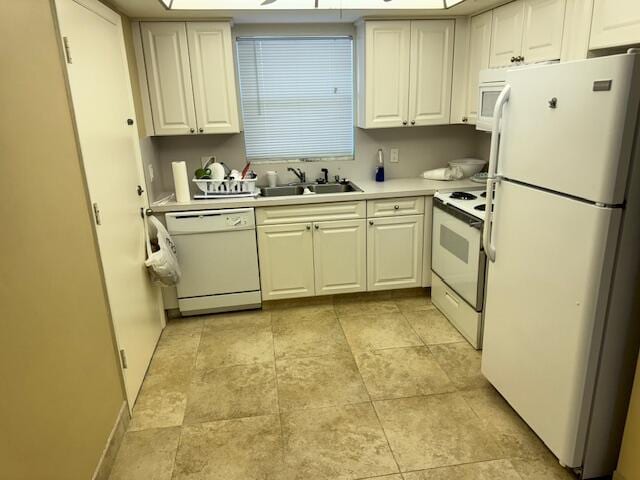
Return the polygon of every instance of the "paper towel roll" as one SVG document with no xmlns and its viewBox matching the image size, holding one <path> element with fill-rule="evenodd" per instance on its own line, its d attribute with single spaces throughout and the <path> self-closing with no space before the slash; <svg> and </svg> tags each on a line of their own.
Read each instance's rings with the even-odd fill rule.
<svg viewBox="0 0 640 480">
<path fill-rule="evenodd" d="M 172 162 L 172 166 L 176 199 L 177 202 L 190 202 L 190 195 L 188 178 L 187 173 L 186 162 L 181 161 L 179 162 Z"/>
</svg>

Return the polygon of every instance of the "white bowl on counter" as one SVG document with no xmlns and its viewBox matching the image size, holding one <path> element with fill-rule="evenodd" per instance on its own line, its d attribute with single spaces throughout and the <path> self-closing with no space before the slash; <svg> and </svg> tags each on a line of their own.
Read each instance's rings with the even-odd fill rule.
<svg viewBox="0 0 640 480">
<path fill-rule="evenodd" d="M 464 158 L 451 161 L 447 164 L 452 168 L 459 168 L 463 174 L 463 178 L 467 178 L 479 172 L 483 169 L 487 162 L 484 160 L 472 158 Z"/>
</svg>

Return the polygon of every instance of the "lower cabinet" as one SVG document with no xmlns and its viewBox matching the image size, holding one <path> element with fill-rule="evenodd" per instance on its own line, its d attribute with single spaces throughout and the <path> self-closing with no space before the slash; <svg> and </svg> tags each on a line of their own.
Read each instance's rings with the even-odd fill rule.
<svg viewBox="0 0 640 480">
<path fill-rule="evenodd" d="M 366 291 L 366 241 L 365 220 L 346 221 L 320 222 L 314 223 L 313 241 L 314 251 L 315 281 L 315 294 L 320 295 Z"/>
<path fill-rule="evenodd" d="M 268 300 L 364 291 L 366 287 L 366 243 L 365 220 L 346 220 L 267 226 L 258 227 L 258 242 L 261 276 L 262 298 Z"/>
<path fill-rule="evenodd" d="M 418 287 L 422 286 L 423 254 L 423 215 L 410 215 L 395 217 L 370 219 L 368 223 L 367 242 L 367 287 L 368 291 Z"/>
<path fill-rule="evenodd" d="M 313 236 L 311 223 L 300 223 L 257 227 L 257 231 L 262 295 L 263 300 L 272 300 L 284 298 L 306 297 L 315 295 L 314 280 Z"/>
</svg>

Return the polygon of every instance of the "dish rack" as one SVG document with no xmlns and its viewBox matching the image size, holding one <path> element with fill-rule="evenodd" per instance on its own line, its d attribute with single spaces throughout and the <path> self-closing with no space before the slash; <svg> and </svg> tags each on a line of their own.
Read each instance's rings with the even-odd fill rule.
<svg viewBox="0 0 640 480">
<path fill-rule="evenodd" d="M 202 193 L 194 195 L 194 199 L 226 198 L 255 197 L 259 195 L 259 190 L 256 186 L 257 178 L 247 179 L 225 179 L 221 180 L 205 179 L 192 179 Z"/>
</svg>

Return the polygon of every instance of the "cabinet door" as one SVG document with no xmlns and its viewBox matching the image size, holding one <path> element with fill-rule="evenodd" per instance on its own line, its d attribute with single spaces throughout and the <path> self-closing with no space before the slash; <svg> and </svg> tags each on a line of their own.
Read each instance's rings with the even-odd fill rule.
<svg viewBox="0 0 640 480">
<path fill-rule="evenodd" d="M 141 27 L 142 39 L 154 129 L 155 135 L 174 135 L 195 133 L 196 124 L 192 86 L 190 73 L 186 26 L 184 22 L 142 22 Z"/>
<path fill-rule="evenodd" d="M 368 290 L 380 290 L 415 287 L 421 286 L 421 275 L 423 267 L 422 259 L 423 251 L 423 215 L 373 219 L 369 220 L 367 235 L 367 276 Z"/>
<path fill-rule="evenodd" d="M 263 226 L 257 228 L 259 258 L 262 295 L 263 300 L 269 300 L 299 297 L 314 296 L 313 241 L 312 237 L 311 224 L 298 224 Z"/>
<path fill-rule="evenodd" d="M 410 75 L 409 104 L 409 117 L 411 125 L 433 125 L 450 123 L 451 92 L 452 82 L 454 20 L 423 20 L 411 22 Z"/>
<path fill-rule="evenodd" d="M 524 7 L 524 27 L 522 53 L 525 63 L 533 63 L 543 61 L 560 59 L 561 54 L 565 8 L 565 0 L 525 0 Z"/>
<path fill-rule="evenodd" d="M 517 57 L 521 55 L 524 8 L 523 0 L 518 0 L 493 10 L 491 44 L 490 67 L 497 67 L 510 65 L 512 57 Z"/>
<path fill-rule="evenodd" d="M 235 133 L 239 132 L 238 110 L 230 24 L 223 22 L 188 22 L 187 27 L 190 60 L 196 115 L 199 133 Z"/>
<path fill-rule="evenodd" d="M 314 224 L 313 242 L 314 252 L 315 282 L 315 294 L 320 295 L 364 291 L 366 287 L 366 243 L 365 220 L 319 222 Z"/>
<path fill-rule="evenodd" d="M 432 247 L 432 234 L 433 212 L 433 196 L 427 196 L 424 200 L 424 217 L 423 240 L 423 256 L 422 279 L 422 287 L 430 287 L 432 284 L 431 257 Z"/>
<path fill-rule="evenodd" d="M 366 23 L 365 43 L 365 128 L 398 127 L 408 123 L 409 68 L 410 54 L 410 21 L 375 21 Z"/>
<path fill-rule="evenodd" d="M 637 0 L 595 0 L 593 9 L 592 26 L 589 45 L 591 49 L 619 46 L 640 43 L 640 2 Z"/>
<path fill-rule="evenodd" d="M 469 52 L 467 86 L 466 115 L 469 123 L 475 124 L 477 116 L 478 102 L 479 74 L 480 71 L 489 67 L 489 59 L 491 43 L 491 29 L 493 13 L 491 10 L 480 15 L 471 18 L 470 27 Z"/>
</svg>

